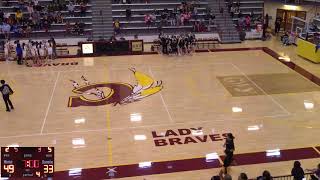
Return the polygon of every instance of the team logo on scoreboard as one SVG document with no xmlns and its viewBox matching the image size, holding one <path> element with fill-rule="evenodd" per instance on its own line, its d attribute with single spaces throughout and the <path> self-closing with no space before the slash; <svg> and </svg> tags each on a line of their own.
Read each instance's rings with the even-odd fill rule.
<svg viewBox="0 0 320 180">
<path fill-rule="evenodd" d="M 162 82 L 161 80 L 155 82 L 153 78 L 141 72 L 137 71 L 133 68 L 130 69 L 132 71 L 136 80 L 136 84 L 132 85 L 127 83 L 109 82 L 91 83 L 83 76 L 81 78 L 84 83 L 85 84 L 80 86 L 79 83 L 74 80 L 70 80 L 74 88 L 72 92 L 78 95 L 69 97 L 68 107 L 91 106 L 98 106 L 110 104 L 117 105 L 117 104 L 122 105 L 134 102 L 139 101 L 144 98 L 155 94 L 163 89 Z"/>
</svg>

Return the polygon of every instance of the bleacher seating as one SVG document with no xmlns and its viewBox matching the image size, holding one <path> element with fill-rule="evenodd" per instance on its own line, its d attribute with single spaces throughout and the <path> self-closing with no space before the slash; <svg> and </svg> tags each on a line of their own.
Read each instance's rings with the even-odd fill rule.
<svg viewBox="0 0 320 180">
<path fill-rule="evenodd" d="M 176 0 L 166 0 L 162 1 L 158 0 L 151 0 L 151 3 L 143 3 L 121 4 L 112 4 L 112 12 L 113 20 L 119 20 L 120 24 L 120 32 L 122 35 L 145 34 L 155 34 L 160 31 L 159 26 L 161 18 L 160 14 L 164 9 L 168 9 L 168 11 L 172 11 L 180 5 L 182 1 Z M 204 22 L 210 31 L 215 31 L 217 25 L 211 24 L 209 26 L 209 21 L 205 19 L 208 2 L 204 1 L 198 1 L 197 4 L 198 8 L 197 9 L 197 19 L 190 19 L 186 24 L 178 26 L 172 26 L 169 22 L 161 27 L 161 31 L 166 33 L 189 32 L 193 30 L 193 25 L 195 21 L 200 21 Z M 148 27 L 145 22 L 144 19 L 145 14 L 154 12 L 155 10 L 157 11 L 155 24 Z M 126 9 L 130 9 L 132 14 L 131 18 L 129 20 L 126 16 Z M 188 1 L 189 3 L 192 1 Z"/>
<path fill-rule="evenodd" d="M 52 23 L 48 32 L 44 30 L 40 29 L 41 30 L 33 30 L 31 34 L 31 37 L 48 37 L 52 35 L 52 36 L 59 37 L 65 37 L 66 33 L 65 34 L 66 30 L 65 26 L 66 22 L 69 22 L 72 27 L 76 22 L 83 22 L 84 24 L 84 34 L 82 35 L 78 35 L 74 33 L 72 34 L 68 34 L 68 36 L 74 37 L 79 36 L 90 37 L 92 32 L 92 14 L 91 5 L 90 3 L 86 5 L 87 9 L 86 12 L 86 16 L 81 17 L 77 15 L 80 13 L 79 8 L 78 10 L 79 5 L 75 5 L 75 17 L 69 16 L 69 12 L 66 10 L 61 11 L 64 22 L 62 23 L 56 24 L 58 23 Z M 13 16 L 15 15 L 15 10 L 18 6 L 19 8 L 18 1 L 10 0 L 9 0 L 7 6 L 0 6 L 0 9 L 5 13 L 10 13 L 12 17 Z M 53 2 L 53 0 L 39 0 L 39 5 L 43 6 L 47 6 L 49 4 Z M 29 16 L 27 11 L 26 8 L 23 11 L 23 16 Z M 65 2 L 68 3 L 68 1 Z"/>
</svg>

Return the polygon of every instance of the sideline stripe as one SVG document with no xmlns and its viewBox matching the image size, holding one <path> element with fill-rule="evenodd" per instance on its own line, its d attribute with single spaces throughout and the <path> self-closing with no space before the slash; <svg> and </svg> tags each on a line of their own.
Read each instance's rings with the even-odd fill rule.
<svg viewBox="0 0 320 180">
<path fill-rule="evenodd" d="M 111 131 L 111 127 L 110 112 L 109 108 L 107 108 L 107 144 L 108 158 L 108 162 L 109 166 L 113 166 L 113 159 L 112 146 Z"/>
<path fill-rule="evenodd" d="M 127 177 L 132 177 L 150 175 L 181 172 L 188 171 L 201 170 L 215 168 L 219 168 L 222 166 L 218 159 L 211 160 L 207 161 L 205 157 L 201 157 L 199 158 L 187 159 L 156 162 L 152 162 L 151 167 L 139 167 L 139 164 L 131 164 L 127 165 L 115 166 L 117 171 L 113 177 L 109 177 L 105 172 L 108 171 L 108 167 L 93 168 L 87 169 L 82 170 L 81 178 L 84 179 L 96 180 L 101 179 L 122 178 Z M 312 147 L 306 147 L 308 148 L 289 149 L 281 150 L 280 155 L 276 156 L 267 156 L 266 151 L 259 152 L 255 152 L 239 154 L 234 155 L 235 163 L 234 161 L 234 166 L 249 165 L 254 164 L 269 163 L 287 161 L 316 158 L 320 158 L 320 154 Z M 75 178 L 69 176 L 68 171 L 61 171 L 59 172 L 55 172 L 54 179 L 57 180 L 71 180 Z M 223 159 L 225 157 L 219 157 Z"/>
</svg>

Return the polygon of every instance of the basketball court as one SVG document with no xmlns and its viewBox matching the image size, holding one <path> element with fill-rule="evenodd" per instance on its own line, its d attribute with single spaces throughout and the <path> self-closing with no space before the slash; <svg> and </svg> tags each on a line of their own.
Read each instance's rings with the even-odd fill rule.
<svg viewBox="0 0 320 180">
<path fill-rule="evenodd" d="M 16 109 L 9 113 L 5 112 L 5 107 L 1 104 L 0 146 L 55 146 L 55 171 L 60 179 L 81 175 L 89 179 L 95 177 L 99 179 L 117 178 L 132 179 L 209 179 L 218 173 L 223 155 L 224 134 L 232 132 L 235 137 L 236 150 L 235 163 L 231 170 L 235 175 L 241 172 L 246 172 L 250 178 L 258 177 L 264 169 L 269 169 L 272 175 L 290 174 L 289 170 L 293 165 L 293 160 L 300 159 L 304 168 L 313 168 L 319 162 L 320 151 L 318 138 L 320 134 L 319 108 L 320 98 L 319 86 L 261 50 L 228 51 L 196 53 L 191 56 L 177 57 L 170 57 L 158 55 L 119 56 L 109 57 L 81 58 L 59 60 L 54 63 L 71 62 L 75 64 L 38 67 L 28 67 L 2 62 L 0 66 L 0 78 L 6 80 L 15 91 L 12 100 Z M 124 98 L 132 93 L 137 83 L 143 85 L 143 96 L 134 97 L 130 100 Z M 88 92 L 100 87 L 106 98 L 102 100 Z M 191 165 L 203 159 L 209 164 L 194 170 Z M 76 81 L 80 85 L 75 90 L 70 80 Z M 92 172 L 99 172 L 101 176 L 92 176 Z M 82 75 L 88 80 L 89 84 L 82 80 Z"/>
</svg>

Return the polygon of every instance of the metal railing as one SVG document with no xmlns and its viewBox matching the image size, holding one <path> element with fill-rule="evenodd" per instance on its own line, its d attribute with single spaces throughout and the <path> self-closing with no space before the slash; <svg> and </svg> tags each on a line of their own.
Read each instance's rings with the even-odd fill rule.
<svg viewBox="0 0 320 180">
<path fill-rule="evenodd" d="M 273 180 L 294 180 L 294 177 L 291 175 L 285 175 L 283 176 L 277 176 L 273 177 Z M 311 180 L 311 175 L 314 173 L 305 173 L 305 180 Z"/>
</svg>

